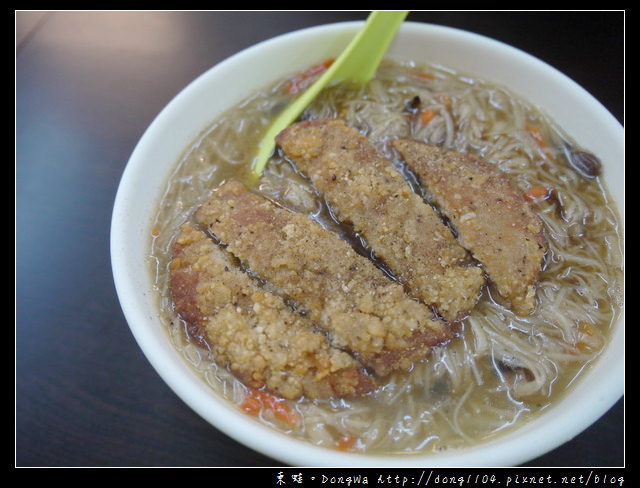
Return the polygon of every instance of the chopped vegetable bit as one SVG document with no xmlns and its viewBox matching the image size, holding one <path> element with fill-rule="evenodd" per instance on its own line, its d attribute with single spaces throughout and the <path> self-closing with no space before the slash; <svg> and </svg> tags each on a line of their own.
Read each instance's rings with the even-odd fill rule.
<svg viewBox="0 0 640 488">
<path fill-rule="evenodd" d="M 357 438 L 349 434 L 345 434 L 338 439 L 336 446 L 338 450 L 345 451 L 350 449 L 356 444 Z"/>
<path fill-rule="evenodd" d="M 244 412 L 256 416 L 261 412 L 263 408 L 271 411 L 276 418 L 283 421 L 292 426 L 296 426 L 299 422 L 298 415 L 290 409 L 283 399 L 267 391 L 251 389 L 241 407 Z"/>
<path fill-rule="evenodd" d="M 555 162 L 555 158 L 551 147 L 549 147 L 547 140 L 541 128 L 537 126 L 527 126 L 526 130 L 529 135 L 537 144 L 543 153 L 550 162 Z"/>
<path fill-rule="evenodd" d="M 436 113 L 431 109 L 427 109 L 427 110 L 421 113 L 420 120 L 423 125 L 427 125 L 434 117 L 435 119 Z"/>
<path fill-rule="evenodd" d="M 430 73 L 424 72 L 416 72 L 411 74 L 413 76 L 420 79 L 429 80 L 435 80 L 436 76 Z"/>
<path fill-rule="evenodd" d="M 528 126 L 526 130 L 529 135 L 536 141 L 541 148 L 547 148 L 547 143 L 543 133 L 540 127 L 534 126 Z"/>
<path fill-rule="evenodd" d="M 591 178 L 601 175 L 601 169 L 602 163 L 594 154 L 584 151 L 568 150 L 569 156 L 568 158 L 570 165 L 582 175 Z"/>
<path fill-rule="evenodd" d="M 597 332 L 594 326 L 590 324 L 586 323 L 581 323 L 578 329 L 578 336 L 573 346 L 575 348 L 573 352 L 580 353 L 596 349 L 599 341 L 598 340 Z"/>
<path fill-rule="evenodd" d="M 416 94 L 410 101 L 405 104 L 405 110 L 411 114 L 415 114 L 420 108 L 421 102 L 420 97 Z"/>
<path fill-rule="evenodd" d="M 296 94 L 305 89 L 311 84 L 315 77 L 326 71 L 333 63 L 335 59 L 331 58 L 319 63 L 313 65 L 302 73 L 296 76 L 289 81 L 286 86 L 286 90 L 288 94 Z"/>
<path fill-rule="evenodd" d="M 536 186 L 526 191 L 523 196 L 525 200 L 531 202 L 545 200 L 549 198 L 551 192 L 547 187 L 543 186 Z"/>
<path fill-rule="evenodd" d="M 242 410 L 247 413 L 257 416 L 261 410 L 263 405 L 260 399 L 254 394 L 249 394 L 242 405 Z"/>
<path fill-rule="evenodd" d="M 452 106 L 452 99 L 448 94 L 442 93 L 437 97 L 440 102 L 440 103 L 444 104 L 447 110 L 451 112 Z"/>
</svg>

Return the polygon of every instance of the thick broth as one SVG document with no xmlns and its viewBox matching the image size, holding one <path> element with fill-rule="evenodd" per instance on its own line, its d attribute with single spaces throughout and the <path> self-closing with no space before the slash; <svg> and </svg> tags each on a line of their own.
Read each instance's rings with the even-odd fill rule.
<svg viewBox="0 0 640 488">
<path fill-rule="evenodd" d="M 548 118 L 504 89 L 439 67 L 384 62 L 374 80 L 364 87 L 344 84 L 325 90 L 304 113 L 302 118 L 339 117 L 366 134 L 390 158 L 416 191 L 429 198 L 389 146 L 390 139 L 406 136 L 481 157 L 508 173 L 523 194 L 540 187 L 548 190 L 543 197 L 530 203 L 543 221 L 549 248 L 537 293 L 538 306 L 533 315 L 521 318 L 502 305 L 490 286 L 484 290 L 480 303 L 461 324 L 458 337 L 408 373 L 394 373 L 380 389 L 364 398 L 350 400 L 310 401 L 303 399 L 289 405 L 299 413 L 300 422 L 293 426 L 280 421 L 267 409 L 259 413 L 263 422 L 319 445 L 371 452 L 408 452 L 449 449 L 480 442 L 527 420 L 553 403 L 602 351 L 622 303 L 623 260 L 621 226 L 598 176 L 584 176 L 568 163 L 567 155 L 572 143 Z M 223 366 L 216 365 L 211 353 L 188 339 L 181 321 L 173 313 L 167 273 L 170 246 L 180 226 L 212 189 L 229 176 L 240 179 L 283 205 L 311 216 L 344 236 L 364 254 L 373 257 L 364 241 L 335 220 L 316 190 L 280 155 L 275 155 L 258 181 L 249 176 L 250 165 L 261 133 L 272 116 L 291 99 L 286 80 L 262 93 L 256 94 L 212 124 L 178 162 L 159 204 L 151 252 L 163 322 L 176 348 L 212 388 L 240 407 L 248 392 Z"/>
</svg>

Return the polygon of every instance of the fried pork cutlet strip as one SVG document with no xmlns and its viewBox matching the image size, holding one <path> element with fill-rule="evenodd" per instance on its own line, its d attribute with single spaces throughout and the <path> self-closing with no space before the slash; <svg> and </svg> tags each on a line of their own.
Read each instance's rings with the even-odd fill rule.
<svg viewBox="0 0 640 488">
<path fill-rule="evenodd" d="M 479 298 L 484 276 L 481 267 L 467 265 L 467 252 L 456 240 L 450 229 L 442 222 L 433 209 L 414 193 L 399 171 L 361 134 L 338 119 L 322 119 L 297 123 L 280 132 L 276 140 L 284 152 L 324 195 L 339 220 L 350 224 L 367 242 L 375 252 L 405 286 L 409 294 L 436 308 L 439 314 L 449 321 L 461 319 L 474 307 Z"/>
<path fill-rule="evenodd" d="M 237 181 L 229 180 L 219 187 L 197 211 L 194 218 L 227 246 L 228 250 L 253 271 L 276 286 L 287 298 L 298 303 L 307 315 L 328 333 L 333 345 L 351 352 L 378 375 L 385 375 L 395 369 L 407 369 L 415 361 L 425 359 L 432 346 L 443 343 L 453 336 L 448 324 L 435 318 L 429 308 L 405 295 L 401 285 L 389 279 L 369 260 L 356 253 L 351 246 L 307 216 L 290 211 L 251 191 Z"/>
<path fill-rule="evenodd" d="M 506 175 L 488 163 L 464 154 L 446 151 L 417 141 L 397 140 L 392 143 L 429 191 L 440 210 L 451 222 L 457 230 L 460 241 L 485 268 L 500 294 L 509 301 L 514 312 L 523 315 L 530 313 L 535 306 L 535 288 L 542 265 L 547 246 L 541 222 Z"/>
<path fill-rule="evenodd" d="M 282 298 L 260 288 L 251 277 L 234 265 L 229 255 L 204 232 L 186 223 L 174 244 L 172 261 L 170 265 L 171 287 L 177 313 L 193 328 L 201 329 L 204 338 L 215 353 L 218 363 L 226 366 L 249 387 L 265 388 L 290 400 L 304 395 L 311 398 L 326 398 L 334 396 L 358 396 L 374 389 L 374 382 L 352 356 L 331 346 L 326 336 L 306 318 L 287 308 Z"/>
</svg>

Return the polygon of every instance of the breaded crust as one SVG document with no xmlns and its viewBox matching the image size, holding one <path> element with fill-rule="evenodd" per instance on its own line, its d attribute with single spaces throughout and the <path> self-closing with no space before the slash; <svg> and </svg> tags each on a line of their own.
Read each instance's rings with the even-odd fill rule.
<svg viewBox="0 0 640 488">
<path fill-rule="evenodd" d="M 267 389 L 287 399 L 293 399 L 303 396 L 314 398 L 361 395 L 373 390 L 375 385 L 372 379 L 352 356 L 331 346 L 326 336 L 308 319 L 288 309 L 282 298 L 260 288 L 255 281 L 233 263 L 228 254 L 204 232 L 189 224 L 184 224 L 173 246 L 173 257 L 170 264 L 171 286 L 176 311 L 193 331 L 197 331 L 214 352 L 218 363 L 227 367 L 249 387 Z"/>
<path fill-rule="evenodd" d="M 451 322 L 463 318 L 477 304 L 484 281 L 483 269 L 467 264 L 467 252 L 456 240 L 450 229 L 442 222 L 433 209 L 414 193 L 400 172 L 395 169 L 382 153 L 375 149 L 365 136 L 338 119 L 322 119 L 296 123 L 282 131 L 275 140 L 285 154 L 323 193 L 339 220 L 350 224 L 367 242 L 378 256 L 393 272 L 411 295 L 436 308 L 439 314 Z"/>
<path fill-rule="evenodd" d="M 395 369 L 408 369 L 413 362 L 426 358 L 432 346 L 443 343 L 452 337 L 453 333 L 446 323 L 435 318 L 429 308 L 405 295 L 402 286 L 386 277 L 371 261 L 356 253 L 351 246 L 307 216 L 290 211 L 251 191 L 235 180 L 229 180 L 213 191 L 210 198 L 197 211 L 194 218 L 227 246 L 228 250 L 253 271 L 279 288 L 286 297 L 299 303 L 309 317 L 328 333 L 334 346 L 348 350 L 378 375 L 385 375 Z"/>
<path fill-rule="evenodd" d="M 547 246 L 541 221 L 506 175 L 491 164 L 470 156 L 455 152 L 447 152 L 437 147 L 410 140 L 395 140 L 393 145 L 427 188 L 440 210 L 451 222 L 456 229 L 460 241 L 485 268 L 500 294 L 509 301 L 514 312 L 524 315 L 529 313 L 535 308 L 535 287 L 542 265 Z"/>
</svg>

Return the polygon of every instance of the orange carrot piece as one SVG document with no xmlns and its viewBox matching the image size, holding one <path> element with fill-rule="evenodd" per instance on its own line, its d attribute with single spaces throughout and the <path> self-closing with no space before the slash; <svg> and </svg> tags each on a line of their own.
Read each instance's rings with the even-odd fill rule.
<svg viewBox="0 0 640 488">
<path fill-rule="evenodd" d="M 438 95 L 438 100 L 439 98 L 440 102 L 444 104 L 448 111 L 451 111 L 452 107 L 452 100 L 450 96 L 445 93 L 442 93 Z"/>
<path fill-rule="evenodd" d="M 546 140 L 542 131 L 540 127 L 534 126 L 529 126 L 526 130 L 531 137 L 543 148 L 546 148 L 547 146 Z"/>
<path fill-rule="evenodd" d="M 272 412 L 274 416 L 292 426 L 298 425 L 299 421 L 297 414 L 288 407 L 283 399 L 271 393 L 264 390 L 254 390 L 250 390 L 241 407 L 244 412 L 253 415 L 258 415 L 263 408 Z"/>
<path fill-rule="evenodd" d="M 543 186 L 536 186 L 526 191 L 523 195 L 525 200 L 531 202 L 543 200 L 547 199 L 550 195 L 550 191 L 547 187 Z"/>
<path fill-rule="evenodd" d="M 333 63 L 335 59 L 331 58 L 319 63 L 313 65 L 302 73 L 294 77 L 287 83 L 286 88 L 287 93 L 292 94 L 298 93 L 306 88 L 310 85 L 313 78 L 327 70 Z"/>
<path fill-rule="evenodd" d="M 429 123 L 436 115 L 436 113 L 431 109 L 427 109 L 427 110 L 421 113 L 420 119 L 422 124 L 425 125 Z"/>
<path fill-rule="evenodd" d="M 283 402 L 285 401 L 267 392 L 263 391 L 262 396 L 263 403 L 265 407 L 272 411 L 276 417 L 290 425 L 294 426 L 298 424 L 298 416 Z"/>
<path fill-rule="evenodd" d="M 415 72 L 417 73 L 412 73 L 412 77 L 413 76 L 420 79 L 429 80 L 434 80 L 436 79 L 435 75 L 432 74 L 427 72 Z"/>
<path fill-rule="evenodd" d="M 348 434 L 344 434 L 340 439 L 338 439 L 336 446 L 338 450 L 345 451 L 351 449 L 355 444 L 357 440 L 357 438 Z"/>
<path fill-rule="evenodd" d="M 258 396 L 252 391 L 245 399 L 241 407 L 242 410 L 246 413 L 257 416 L 260 412 L 262 408 L 262 404 Z"/>
<path fill-rule="evenodd" d="M 529 135 L 538 145 L 547 159 L 554 164 L 556 161 L 551 147 L 549 147 L 548 142 L 541 128 L 537 126 L 527 126 L 526 130 Z"/>
</svg>

